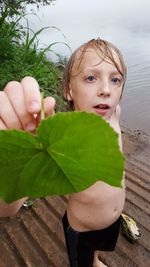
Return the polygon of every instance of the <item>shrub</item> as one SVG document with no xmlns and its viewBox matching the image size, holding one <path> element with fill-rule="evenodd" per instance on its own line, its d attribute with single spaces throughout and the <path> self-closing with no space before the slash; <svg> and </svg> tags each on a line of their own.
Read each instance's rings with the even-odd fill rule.
<svg viewBox="0 0 150 267">
<path fill-rule="evenodd" d="M 50 61 L 46 58 L 46 52 L 50 50 L 52 51 L 52 47 L 55 43 L 51 44 L 47 47 L 42 49 L 38 49 L 38 45 L 37 37 L 44 29 L 40 29 L 38 32 L 34 33 L 33 37 L 29 38 L 29 33 L 30 29 L 27 26 L 26 32 L 19 23 L 21 17 L 13 21 L 6 21 L 7 16 L 3 14 L 3 15 L 0 19 L 0 75 L 0 90 L 2 90 L 9 81 L 14 80 L 20 81 L 23 77 L 28 76 L 33 76 L 38 81 L 41 91 L 43 91 L 45 96 L 50 95 L 54 96 L 56 100 L 57 104 L 57 110 L 66 110 L 66 105 L 63 99 L 61 91 L 62 71 L 57 67 L 56 67 L 54 63 Z"/>
</svg>

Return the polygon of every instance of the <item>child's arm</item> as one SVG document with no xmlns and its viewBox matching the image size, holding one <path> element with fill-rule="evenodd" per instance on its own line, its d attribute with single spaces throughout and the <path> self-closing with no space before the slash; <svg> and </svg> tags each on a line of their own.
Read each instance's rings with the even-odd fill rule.
<svg viewBox="0 0 150 267">
<path fill-rule="evenodd" d="M 20 129 L 32 132 L 34 131 L 38 124 L 39 116 L 36 118 L 35 114 L 40 114 L 41 108 L 41 97 L 38 84 L 34 78 L 30 77 L 25 77 L 20 83 L 15 81 L 9 82 L 5 87 L 4 91 L 0 91 L 0 130 L 16 129 Z M 16 214 L 23 204 L 27 198 L 23 198 L 10 204 L 8 204 L 0 200 L 0 217 L 12 216 L 12 215 Z M 44 110 L 46 117 L 54 113 L 55 100 L 51 97 L 47 97 L 44 101 Z"/>
<path fill-rule="evenodd" d="M 21 198 L 23 199 L 19 199 L 18 201 L 13 202 L 9 204 L 8 204 L 1 200 L 0 203 L 0 217 L 6 217 L 15 215 L 19 210 L 23 204 L 27 199 L 28 198 Z"/>
</svg>

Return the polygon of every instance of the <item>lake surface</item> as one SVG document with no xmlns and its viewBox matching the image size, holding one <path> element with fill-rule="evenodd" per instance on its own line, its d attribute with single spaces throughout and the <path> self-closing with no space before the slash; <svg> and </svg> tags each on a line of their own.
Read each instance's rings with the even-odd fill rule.
<svg viewBox="0 0 150 267">
<path fill-rule="evenodd" d="M 56 0 L 55 5 L 43 7 L 38 10 L 33 6 L 32 7 L 37 14 L 37 16 L 29 16 L 30 26 L 35 31 L 42 27 L 54 25 L 60 29 L 50 28 L 43 31 L 39 37 L 41 46 L 47 45 L 56 41 L 61 42 L 66 42 L 71 47 L 72 51 L 84 42 L 90 39 L 100 37 L 116 44 L 121 50 L 125 58 L 128 70 L 127 80 L 121 105 L 122 109 L 121 124 L 127 128 L 134 130 L 140 130 L 150 134 L 150 21 L 149 17 L 150 1 L 146 0 L 128 0 L 124 1 L 116 0 L 108 1 L 94 0 L 90 1 L 86 0 L 81 1 L 79 0 Z M 69 49 L 64 44 L 58 44 L 54 47 L 54 51 L 68 57 L 70 53 Z M 53 60 L 53 54 L 49 55 Z M 28 6 L 29 11 L 32 6 Z"/>
<path fill-rule="evenodd" d="M 126 128 L 142 130 L 149 134 L 150 134 L 150 34 L 146 35 L 140 32 L 137 42 L 133 45 L 132 43 L 131 45 L 134 49 L 131 55 L 130 52 L 126 57 L 127 65 L 128 69 L 128 73 L 127 80 L 123 97 L 121 106 L 122 106 L 121 122 Z M 139 39 L 141 39 L 141 51 L 138 50 L 140 44 Z"/>
</svg>

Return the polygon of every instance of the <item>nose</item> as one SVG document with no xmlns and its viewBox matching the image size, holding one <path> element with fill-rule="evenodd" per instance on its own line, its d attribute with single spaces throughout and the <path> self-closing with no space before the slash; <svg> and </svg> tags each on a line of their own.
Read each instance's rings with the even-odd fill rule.
<svg viewBox="0 0 150 267">
<path fill-rule="evenodd" d="M 103 80 L 99 85 L 98 91 L 97 92 L 98 96 L 109 97 L 110 95 L 111 90 L 109 82 L 107 80 Z"/>
</svg>

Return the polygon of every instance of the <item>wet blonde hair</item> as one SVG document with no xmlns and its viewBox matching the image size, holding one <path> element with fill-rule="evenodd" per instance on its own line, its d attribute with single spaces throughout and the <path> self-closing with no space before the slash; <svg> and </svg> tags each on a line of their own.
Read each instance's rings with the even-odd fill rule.
<svg viewBox="0 0 150 267">
<path fill-rule="evenodd" d="M 99 38 L 97 39 L 93 39 L 87 42 L 82 45 L 76 50 L 74 52 L 71 56 L 68 62 L 64 72 L 63 81 L 63 90 L 65 99 L 67 99 L 67 96 L 70 95 L 70 88 L 69 86 L 72 78 L 79 74 L 79 72 L 75 74 L 73 73 L 73 69 L 75 62 L 76 64 L 76 59 L 78 52 L 80 52 L 79 61 L 77 67 L 78 71 L 79 69 L 81 64 L 85 53 L 90 48 L 96 51 L 101 60 L 101 62 L 103 61 L 107 62 L 107 60 L 111 61 L 123 78 L 123 82 L 122 91 L 123 93 L 123 90 L 126 78 L 126 74 L 127 72 L 125 62 L 121 52 L 120 51 L 116 46 L 109 42 Z M 119 60 L 119 65 L 115 58 L 113 51 L 117 55 Z"/>
</svg>

